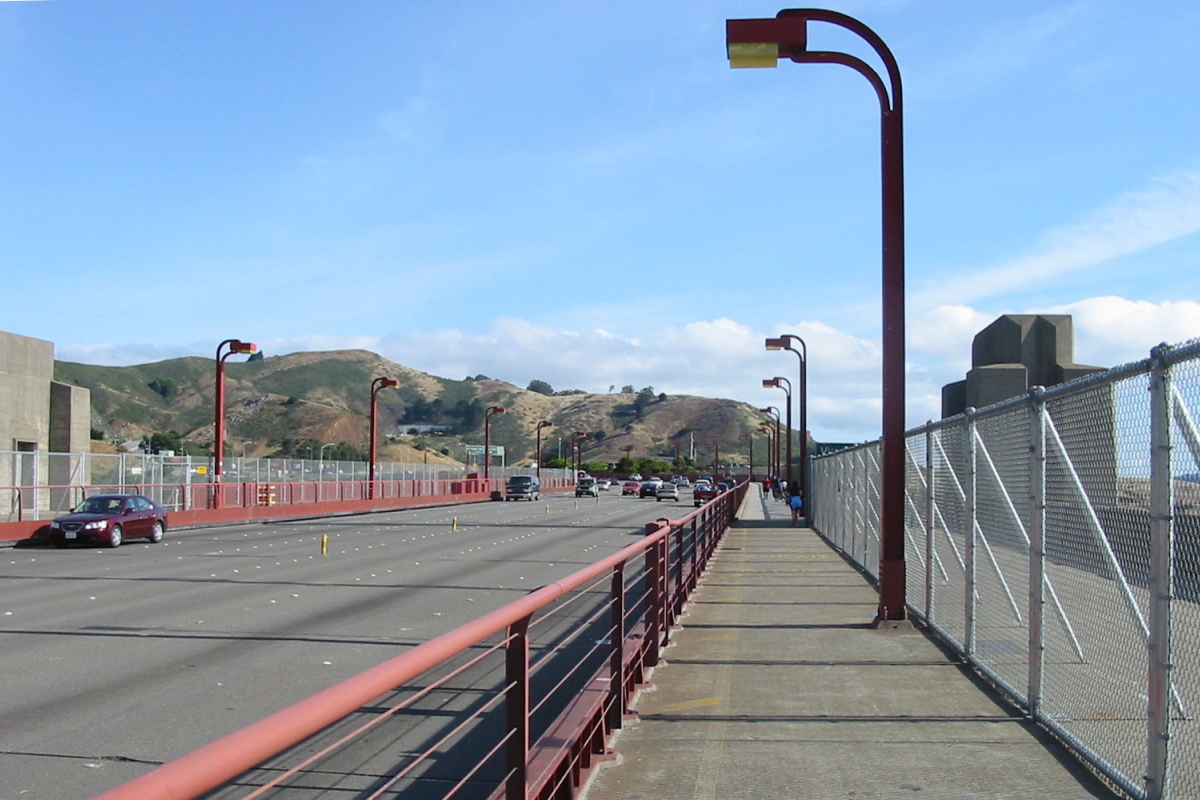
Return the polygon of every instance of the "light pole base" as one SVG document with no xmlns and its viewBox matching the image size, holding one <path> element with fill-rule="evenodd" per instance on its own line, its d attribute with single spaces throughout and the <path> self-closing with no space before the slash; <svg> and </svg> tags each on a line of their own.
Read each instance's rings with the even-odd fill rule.
<svg viewBox="0 0 1200 800">
<path fill-rule="evenodd" d="M 876 616 L 870 625 L 871 629 L 887 631 L 914 631 L 915 627 L 910 619 L 901 619 L 897 620 L 891 619 L 883 619 L 878 616 Z"/>
</svg>

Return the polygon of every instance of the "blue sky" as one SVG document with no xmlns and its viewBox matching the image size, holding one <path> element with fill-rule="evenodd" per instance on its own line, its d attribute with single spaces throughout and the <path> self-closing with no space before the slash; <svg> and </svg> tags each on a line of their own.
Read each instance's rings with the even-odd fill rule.
<svg viewBox="0 0 1200 800">
<path fill-rule="evenodd" d="M 879 430 L 879 134 L 877 101 L 865 80 L 842 66 L 782 64 L 777 70 L 729 70 L 724 53 L 724 19 L 775 15 L 779 5 L 698 0 L 290 2 L 82 2 L 0 2 L 0 261 L 6 289 L 0 329 L 54 341 L 61 359 L 123 365 L 211 351 L 225 337 L 258 340 L 268 354 L 358 346 L 448 378 L 481 373 L 523 385 L 533 378 L 598 392 L 626 384 L 779 404 L 781 392 L 760 389 L 762 377 L 795 375 L 795 357 L 762 350 L 764 336 L 800 334 L 810 348 L 810 428 L 821 441 L 872 439 Z M 1191 0 L 988 1 L 880 0 L 834 4 L 878 31 L 901 63 L 905 93 L 909 422 L 937 416 L 939 387 L 966 372 L 971 336 L 1001 313 L 1074 313 L 1077 361 L 1107 366 L 1143 357 L 1153 344 L 1200 336 L 1200 5 Z M 810 46 L 871 56 L 861 43 L 829 26 L 812 26 Z"/>
</svg>

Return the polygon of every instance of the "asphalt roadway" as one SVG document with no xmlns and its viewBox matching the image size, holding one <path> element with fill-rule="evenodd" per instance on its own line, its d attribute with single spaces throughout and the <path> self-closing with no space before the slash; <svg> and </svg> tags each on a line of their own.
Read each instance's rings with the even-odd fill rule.
<svg viewBox="0 0 1200 800">
<path fill-rule="evenodd" d="M 657 517 L 679 517 L 691 510 L 691 503 L 653 503 L 610 493 L 595 499 L 556 495 L 531 503 L 489 503 L 333 518 L 169 532 L 164 543 L 130 542 L 118 549 L 33 547 L 0 549 L 0 776 L 0 800 L 78 798 L 94 795 L 513 600 L 631 543 Z M 328 554 L 320 555 L 321 536 L 328 535 Z"/>
</svg>

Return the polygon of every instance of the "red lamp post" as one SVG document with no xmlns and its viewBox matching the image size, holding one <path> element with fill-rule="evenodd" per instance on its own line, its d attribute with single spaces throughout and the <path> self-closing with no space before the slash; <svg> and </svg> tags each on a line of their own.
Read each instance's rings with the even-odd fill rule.
<svg viewBox="0 0 1200 800">
<path fill-rule="evenodd" d="M 537 439 L 535 459 L 536 463 L 536 474 L 540 482 L 542 466 L 542 449 L 541 445 L 542 437 L 542 430 L 548 427 L 552 427 L 553 423 L 549 421 L 539 421 L 536 427 L 536 435 Z"/>
<path fill-rule="evenodd" d="M 759 410 L 762 412 L 770 414 L 774 419 L 773 458 L 771 476 L 773 483 L 779 479 L 781 468 L 781 417 L 778 409 L 773 406 L 769 406 Z"/>
<path fill-rule="evenodd" d="M 224 365 L 227 358 L 234 354 L 252 354 L 258 352 L 258 346 L 254 343 L 233 339 L 221 341 L 216 350 L 214 449 L 214 466 L 212 482 L 217 484 L 213 500 L 215 509 L 223 507 L 223 499 L 220 484 L 223 472 L 224 446 L 225 387 L 224 382 Z M 228 352 L 221 353 L 228 346 Z"/>
<path fill-rule="evenodd" d="M 897 62 L 884 41 L 860 21 L 838 12 L 816 9 L 791 9 L 779 11 L 776 18 L 727 20 L 727 51 L 731 67 L 775 67 L 781 57 L 797 62 L 842 64 L 861 73 L 876 91 L 881 109 L 882 277 L 883 290 L 882 305 L 883 354 L 882 387 L 880 596 L 877 621 L 906 619 L 904 516 L 904 425 L 905 371 L 903 113 L 901 78 Z M 868 43 L 883 62 L 890 87 L 868 63 L 847 53 L 807 50 L 807 30 L 809 21 L 830 23 L 852 32 Z"/>
<path fill-rule="evenodd" d="M 713 465 L 714 475 L 714 479 L 720 479 L 719 447 L 719 441 L 714 439 L 709 442 L 714 445 L 714 460 Z"/>
<path fill-rule="evenodd" d="M 484 476 L 484 480 L 489 479 L 491 454 L 490 451 L 490 420 L 493 415 L 506 413 L 506 409 L 499 406 L 490 406 L 485 413 L 485 448 L 483 456 Z"/>
<path fill-rule="evenodd" d="M 786 465 L 785 472 L 789 490 L 793 485 L 792 462 L 792 388 L 789 380 L 782 377 L 777 377 L 770 379 L 765 379 L 761 382 L 764 388 L 781 388 L 786 394 L 786 424 L 785 428 L 786 438 Z"/>
<path fill-rule="evenodd" d="M 749 474 L 748 479 L 753 482 L 754 478 L 754 466 L 753 443 L 753 437 L 751 433 L 741 434 L 739 438 L 747 440 L 749 447 Z"/>
<path fill-rule="evenodd" d="M 632 473 L 632 465 L 631 453 L 634 448 L 632 445 L 626 445 L 621 448 L 622 451 L 625 452 L 626 465 L 630 468 L 630 473 Z"/>
<path fill-rule="evenodd" d="M 384 388 L 396 388 L 402 385 L 399 381 L 385 377 L 379 377 L 372 380 L 370 395 L 369 451 L 369 497 L 375 497 L 375 484 L 377 468 L 377 394 Z"/>
<path fill-rule="evenodd" d="M 577 478 L 579 473 L 582 469 L 582 442 L 590 439 L 586 432 L 580 431 L 575 431 L 572 435 L 572 442 L 574 458 L 574 469 Z"/>
<path fill-rule="evenodd" d="M 766 435 L 767 443 L 767 454 L 764 465 L 765 471 L 768 477 L 772 474 L 771 465 L 771 459 L 773 451 L 772 436 L 772 430 L 770 425 L 764 422 L 759 426 L 758 430 Z"/>
<path fill-rule="evenodd" d="M 807 347 L 803 339 L 798 336 L 788 334 L 784 334 L 777 338 L 769 338 L 765 340 L 766 350 L 787 350 L 797 354 L 799 361 L 799 425 L 800 447 L 800 487 L 807 489 L 806 477 L 807 473 L 807 444 L 808 434 L 806 414 L 807 410 Z M 802 350 L 797 350 L 790 345 L 790 340 L 798 341 Z"/>
</svg>

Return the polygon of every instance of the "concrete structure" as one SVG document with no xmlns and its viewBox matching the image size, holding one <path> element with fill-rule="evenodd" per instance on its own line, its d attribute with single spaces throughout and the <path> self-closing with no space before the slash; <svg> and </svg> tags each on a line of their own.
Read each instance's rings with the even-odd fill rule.
<svg viewBox="0 0 1200 800">
<path fill-rule="evenodd" d="M 972 344 L 972 367 L 965 380 L 946 385 L 942 391 L 942 418 L 962 413 L 969 407 L 981 408 L 1024 393 L 1032 386 L 1050 387 L 1092 373 L 1101 372 L 1104 368 L 1074 363 L 1073 323 L 1071 315 L 1003 315 L 978 334 Z"/>
<path fill-rule="evenodd" d="M 50 342 L 0 331 L 0 451 L 12 451 L 12 455 L 0 458 L 0 486 L 31 486 L 71 483 L 71 466 L 65 463 L 60 469 L 49 466 L 49 462 L 33 455 L 40 452 L 78 453 L 90 451 L 90 392 L 86 389 L 54 381 L 54 345 Z M 31 495 L 23 500 L 26 504 L 35 501 Z"/>
</svg>

